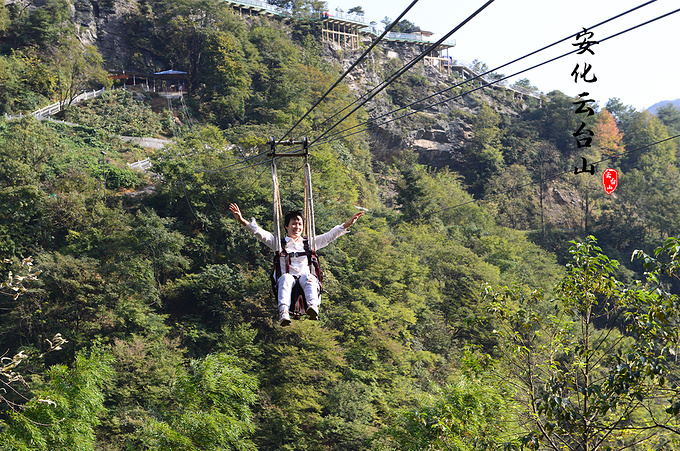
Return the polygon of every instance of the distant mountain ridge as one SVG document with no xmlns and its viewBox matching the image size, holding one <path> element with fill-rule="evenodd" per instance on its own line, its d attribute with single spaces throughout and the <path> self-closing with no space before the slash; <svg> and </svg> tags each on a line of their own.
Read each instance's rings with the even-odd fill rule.
<svg viewBox="0 0 680 451">
<path fill-rule="evenodd" d="M 680 110 L 680 98 L 679 98 L 672 101 L 667 100 L 658 102 L 653 105 L 645 110 L 653 114 L 655 114 L 658 108 L 659 108 L 669 103 L 673 104 L 675 108 L 676 108 Z"/>
</svg>

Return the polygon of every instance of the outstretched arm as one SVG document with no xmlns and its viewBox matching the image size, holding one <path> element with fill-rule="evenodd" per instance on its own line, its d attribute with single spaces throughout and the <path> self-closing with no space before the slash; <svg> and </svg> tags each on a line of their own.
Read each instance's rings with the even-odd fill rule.
<svg viewBox="0 0 680 451">
<path fill-rule="evenodd" d="M 237 204 L 233 203 L 229 204 L 229 209 L 233 214 L 236 220 L 242 224 L 242 225 L 246 226 L 250 223 L 244 219 L 240 210 Z"/>
<path fill-rule="evenodd" d="M 325 247 L 333 241 L 343 235 L 347 233 L 347 229 L 358 220 L 358 218 L 362 216 L 364 212 L 359 212 L 354 215 L 346 222 L 340 225 L 336 226 L 328 232 L 321 235 L 317 235 L 314 240 L 315 250 L 317 250 Z"/>
<path fill-rule="evenodd" d="M 242 214 L 237 204 L 231 203 L 229 206 L 230 211 L 232 212 L 236 220 L 248 229 L 257 239 L 265 244 L 271 249 L 276 250 L 276 243 L 273 235 L 269 232 L 259 227 L 254 219 L 250 222 L 244 219 Z"/>
<path fill-rule="evenodd" d="M 353 215 L 348 221 L 343 224 L 344 229 L 347 229 L 352 225 L 358 220 L 358 218 L 362 216 L 364 212 L 362 211 Z"/>
</svg>

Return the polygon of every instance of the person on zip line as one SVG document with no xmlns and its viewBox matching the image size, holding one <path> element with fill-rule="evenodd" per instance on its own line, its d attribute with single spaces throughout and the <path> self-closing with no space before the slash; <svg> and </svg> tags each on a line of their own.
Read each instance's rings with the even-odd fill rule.
<svg viewBox="0 0 680 451">
<path fill-rule="evenodd" d="M 281 241 L 282 252 L 277 254 L 275 261 L 276 274 L 275 279 L 280 325 L 285 326 L 290 324 L 290 308 L 293 289 L 297 283 L 303 291 L 307 307 L 306 312 L 310 319 L 317 320 L 320 304 L 320 275 L 315 251 L 324 247 L 348 232 L 349 227 L 354 224 L 364 213 L 360 212 L 355 214 L 345 223 L 335 226 L 328 232 L 314 237 L 316 249 L 310 249 L 307 243 L 307 238 L 302 237 L 304 222 L 304 217 L 302 211 L 296 210 L 286 213 L 284 221 L 284 228 L 287 234 Z M 244 226 L 260 241 L 271 249 L 276 251 L 275 235 L 259 227 L 254 218 L 249 222 L 245 220 L 237 204 L 232 203 L 228 206 L 236 220 Z M 315 258 L 317 263 L 312 264 Z"/>
</svg>

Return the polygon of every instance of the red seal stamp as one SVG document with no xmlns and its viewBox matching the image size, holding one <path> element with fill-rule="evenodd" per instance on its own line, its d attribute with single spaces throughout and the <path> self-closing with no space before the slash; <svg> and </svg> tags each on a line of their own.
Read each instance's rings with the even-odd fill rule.
<svg viewBox="0 0 680 451">
<path fill-rule="evenodd" d="M 614 169 L 608 168 L 603 172 L 602 177 L 602 181 L 606 194 L 609 195 L 613 193 L 616 189 L 618 185 L 619 179 L 618 172 Z"/>
</svg>

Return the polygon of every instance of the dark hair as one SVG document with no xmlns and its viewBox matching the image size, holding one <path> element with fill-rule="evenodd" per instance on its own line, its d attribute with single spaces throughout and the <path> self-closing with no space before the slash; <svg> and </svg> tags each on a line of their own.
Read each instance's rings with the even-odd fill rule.
<svg viewBox="0 0 680 451">
<path fill-rule="evenodd" d="M 304 216 L 302 211 L 300 210 L 289 211 L 285 216 L 284 223 L 284 229 L 288 226 L 290 221 L 294 220 L 295 218 L 300 217 L 303 221 L 304 223 Z"/>
</svg>

